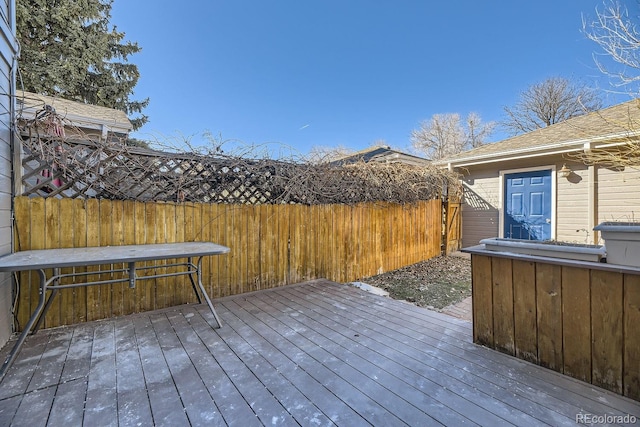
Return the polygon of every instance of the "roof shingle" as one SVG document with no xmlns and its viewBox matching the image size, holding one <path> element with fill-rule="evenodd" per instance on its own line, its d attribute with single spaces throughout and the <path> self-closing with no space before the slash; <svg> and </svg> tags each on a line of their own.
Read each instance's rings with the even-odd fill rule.
<svg viewBox="0 0 640 427">
<path fill-rule="evenodd" d="M 589 142 L 603 143 L 618 142 L 630 137 L 635 136 L 640 132 L 640 98 L 629 101 L 567 120 L 541 129 L 469 150 L 439 161 L 438 163 L 456 163 L 479 158 L 490 159 L 496 157 L 504 158 L 510 154 L 516 154 L 521 155 L 528 152 L 533 152 L 575 145 L 580 146 Z"/>
<path fill-rule="evenodd" d="M 125 112 L 120 110 L 63 99 L 58 97 L 54 97 L 36 94 L 28 92 L 20 91 L 18 94 L 17 104 L 18 116 L 29 119 L 35 117 L 35 114 L 46 105 L 53 107 L 58 115 L 70 121 L 74 126 L 81 127 L 95 128 L 100 125 L 107 125 L 112 131 L 120 133 L 127 133 L 133 128 Z"/>
</svg>

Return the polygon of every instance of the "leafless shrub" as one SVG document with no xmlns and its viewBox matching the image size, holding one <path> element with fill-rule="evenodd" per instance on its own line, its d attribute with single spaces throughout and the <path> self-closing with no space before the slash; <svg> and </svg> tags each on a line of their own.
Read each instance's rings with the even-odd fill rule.
<svg viewBox="0 0 640 427">
<path fill-rule="evenodd" d="M 445 194 L 459 195 L 460 189 L 456 175 L 432 166 L 419 167 L 399 164 L 363 163 L 341 166 L 320 162 L 310 162 L 294 157 L 275 159 L 269 157 L 270 151 L 260 147 L 234 145 L 236 149 L 229 151 L 219 139 L 211 137 L 207 147 L 192 147 L 188 137 L 179 144 L 156 141 L 157 150 L 127 146 L 125 141 L 112 138 L 106 139 L 84 135 L 77 129 L 65 134 L 64 129 L 71 125 L 51 111 L 29 121 L 23 121 L 20 126 L 25 155 L 23 161 L 23 182 L 25 195 L 35 194 L 44 197 L 100 198 L 124 200 L 259 204 L 263 203 L 342 204 L 383 201 L 403 204 L 440 197 Z"/>
</svg>

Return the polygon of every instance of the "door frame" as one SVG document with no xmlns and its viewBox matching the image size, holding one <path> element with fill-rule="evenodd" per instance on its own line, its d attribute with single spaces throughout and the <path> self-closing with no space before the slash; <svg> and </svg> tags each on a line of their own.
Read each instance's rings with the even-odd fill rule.
<svg viewBox="0 0 640 427">
<path fill-rule="evenodd" d="M 498 205 L 499 209 L 499 229 L 498 238 L 504 238 L 504 221 L 505 179 L 505 175 L 522 172 L 545 171 L 551 171 L 551 239 L 555 241 L 556 235 L 556 194 L 557 180 L 556 165 L 550 165 L 546 166 L 541 166 L 525 168 L 499 170 L 499 189 L 498 193 L 499 197 Z"/>
</svg>

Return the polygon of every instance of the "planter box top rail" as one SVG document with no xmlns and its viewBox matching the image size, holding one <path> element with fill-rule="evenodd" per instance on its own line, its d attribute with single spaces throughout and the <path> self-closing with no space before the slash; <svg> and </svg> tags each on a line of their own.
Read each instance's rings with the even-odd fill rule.
<svg viewBox="0 0 640 427">
<path fill-rule="evenodd" d="M 640 232 L 640 222 L 603 222 L 592 228 L 596 231 L 624 232 Z"/>
<path fill-rule="evenodd" d="M 636 222 L 604 222 L 594 227 L 594 231 L 600 231 L 601 237 L 605 240 L 605 244 L 607 248 L 607 262 L 613 264 L 629 266 L 640 267 L 640 223 Z"/>
<path fill-rule="evenodd" d="M 606 255 L 605 247 L 598 245 L 574 244 L 552 241 L 544 242 L 527 240 L 494 238 L 480 240 L 480 242 L 487 250 L 503 252 L 509 252 L 539 256 L 597 262 Z"/>
<path fill-rule="evenodd" d="M 480 255 L 489 257 L 508 258 L 536 262 L 543 262 L 548 264 L 563 265 L 582 268 L 587 268 L 593 270 L 598 270 L 640 275 L 640 267 L 634 267 L 598 262 L 561 258 L 557 257 L 534 255 L 505 251 L 488 250 L 484 244 L 480 245 L 464 248 L 460 252 L 476 255 Z"/>
</svg>

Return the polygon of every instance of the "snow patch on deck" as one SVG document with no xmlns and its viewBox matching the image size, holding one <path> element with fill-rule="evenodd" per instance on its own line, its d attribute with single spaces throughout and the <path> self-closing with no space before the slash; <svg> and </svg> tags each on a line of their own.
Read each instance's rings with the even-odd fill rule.
<svg viewBox="0 0 640 427">
<path fill-rule="evenodd" d="M 350 285 L 354 286 L 371 293 L 376 295 L 385 296 L 389 296 L 389 292 L 386 291 L 382 289 L 362 282 L 351 282 Z"/>
</svg>

